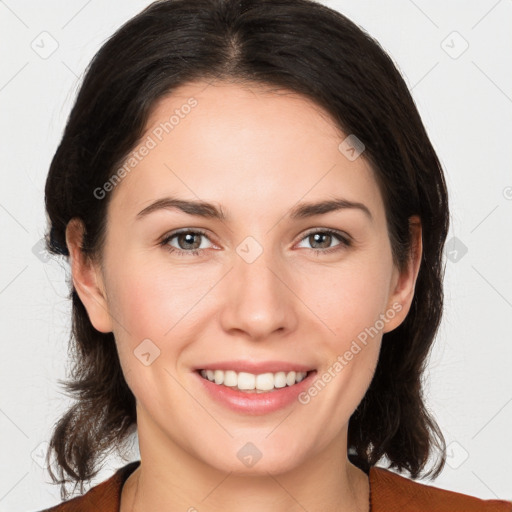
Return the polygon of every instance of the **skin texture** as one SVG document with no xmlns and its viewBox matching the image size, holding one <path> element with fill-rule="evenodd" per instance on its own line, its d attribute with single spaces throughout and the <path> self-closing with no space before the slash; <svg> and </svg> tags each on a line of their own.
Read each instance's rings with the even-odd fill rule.
<svg viewBox="0 0 512 512">
<path fill-rule="evenodd" d="M 421 256 L 421 225 L 412 224 L 414 246 L 408 266 L 401 272 L 393 265 L 382 198 L 370 167 L 362 156 L 351 162 L 337 147 L 347 134 L 341 133 L 327 113 L 308 99 L 294 93 L 221 82 L 208 84 L 201 82 L 183 85 L 158 103 L 149 120 L 145 138 L 193 96 L 198 104 L 179 121 L 115 188 L 108 207 L 106 240 L 101 262 L 85 258 L 79 249 L 81 225 L 73 220 L 68 225 L 67 234 L 74 284 L 95 328 L 103 332 L 113 331 L 126 381 L 136 397 L 141 465 L 123 486 L 121 511 L 138 510 L 262 511 L 368 511 L 368 477 L 347 460 L 347 422 L 367 390 L 376 367 L 383 333 L 395 329 L 409 312 Z M 305 364 L 324 374 L 365 328 L 374 326 L 382 313 L 389 319 L 391 309 L 396 314 L 308 404 L 295 403 L 277 412 L 255 416 L 233 412 L 207 397 L 192 370 L 203 364 L 225 360 L 281 360 Z M 136 215 L 155 200 L 172 195 L 184 199 L 214 202 L 230 218 L 224 221 L 193 216 L 174 209 L 159 210 L 137 220 Z M 289 210 L 300 202 L 311 202 L 341 197 L 367 205 L 373 219 L 356 209 L 346 209 L 302 219 L 288 219 Z M 192 242 L 201 248 L 199 255 L 192 255 L 186 239 L 175 237 L 167 243 L 184 254 L 180 256 L 159 243 L 168 233 L 183 228 L 207 230 L 207 236 L 196 235 Z M 150 339 L 160 350 L 160 356 L 146 367 L 133 353 L 143 339 Z M 249 235 L 259 243 L 263 253 L 250 264 L 235 250 Z M 263 454 L 254 467 L 245 467 L 236 454 L 249 441 Z M 306 232 L 320 228 L 338 230 L 353 241 L 347 248 L 335 237 L 317 241 Z M 325 250 L 336 246 L 339 250 L 325 254 Z"/>
</svg>

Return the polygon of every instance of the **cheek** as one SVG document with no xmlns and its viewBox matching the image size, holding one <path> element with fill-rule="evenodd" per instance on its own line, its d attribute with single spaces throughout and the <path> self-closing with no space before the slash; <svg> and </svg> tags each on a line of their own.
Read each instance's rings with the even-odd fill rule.
<svg viewBox="0 0 512 512">
<path fill-rule="evenodd" d="M 112 309 L 129 333 L 132 340 L 147 338 L 163 339 L 180 322 L 191 313 L 193 314 L 194 307 L 209 290 L 211 286 L 210 280 L 195 269 L 176 266 L 172 268 L 162 265 L 154 265 L 134 262 L 126 264 L 126 268 L 134 271 L 117 272 L 113 277 L 111 285 L 114 291 L 115 302 Z"/>
<path fill-rule="evenodd" d="M 208 286 L 200 281 L 193 273 L 171 272 L 169 268 L 132 261 L 125 257 L 122 269 L 118 268 L 109 274 L 110 307 L 111 313 L 116 318 L 114 333 L 120 360 L 126 382 L 140 403 L 150 407 L 158 407 L 160 402 L 172 401 L 165 390 L 155 394 L 155 389 L 163 390 L 168 388 L 173 381 L 168 372 L 174 374 L 176 361 L 187 342 L 187 336 L 177 335 L 189 328 L 193 306 L 207 290 Z"/>
<path fill-rule="evenodd" d="M 315 304 L 315 312 L 322 321 L 321 331 L 328 333 L 319 340 L 317 352 L 322 352 L 322 365 L 318 373 L 317 379 L 303 397 L 303 403 L 310 403 L 315 416 L 322 422 L 321 430 L 327 436 L 336 434 L 341 426 L 346 423 L 364 396 L 372 379 L 378 360 L 382 338 L 382 318 L 387 302 L 387 289 L 389 281 L 389 266 L 384 262 L 373 261 L 371 265 L 354 265 L 350 267 L 340 267 L 337 272 L 330 272 L 329 286 L 321 290 L 317 289 L 312 298 Z M 334 421 L 325 421 L 326 416 Z"/>
<path fill-rule="evenodd" d="M 311 309 L 329 331 L 334 345 L 342 349 L 346 342 L 357 337 L 359 333 L 373 326 L 385 309 L 388 299 L 390 277 L 392 273 L 391 259 L 377 257 L 371 258 L 370 255 L 359 259 L 355 258 L 345 265 L 320 269 L 303 280 L 301 296 L 307 297 L 307 303 L 311 305 Z"/>
</svg>

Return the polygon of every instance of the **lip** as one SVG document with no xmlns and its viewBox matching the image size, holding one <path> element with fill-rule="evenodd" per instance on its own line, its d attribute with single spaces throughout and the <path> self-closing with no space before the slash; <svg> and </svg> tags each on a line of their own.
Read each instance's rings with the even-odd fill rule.
<svg viewBox="0 0 512 512">
<path fill-rule="evenodd" d="M 198 368 L 194 373 L 202 386 L 213 400 L 225 407 L 235 412 L 244 414 L 257 416 L 271 413 L 285 408 L 291 406 L 294 402 L 298 402 L 298 395 L 307 389 L 312 383 L 317 372 L 316 370 L 310 370 L 307 375 L 302 381 L 291 386 L 287 386 L 267 392 L 261 393 L 247 393 L 235 390 L 225 386 L 217 384 L 202 377 Z M 224 369 L 217 366 L 206 365 L 205 369 Z M 294 368 L 301 367 L 301 365 L 295 365 Z M 228 369 L 235 369 L 231 365 Z M 283 366 L 279 367 L 284 371 Z M 238 371 L 248 371 L 242 369 Z M 298 371 L 308 371 L 306 369 Z M 268 364 L 265 368 L 269 368 Z M 266 373 L 258 371 L 258 373 Z"/>
<path fill-rule="evenodd" d="M 306 366 L 302 364 L 282 361 L 267 361 L 263 362 L 247 361 L 223 361 L 215 363 L 206 364 L 195 368 L 196 371 L 205 370 L 224 370 L 222 371 L 232 370 L 238 373 L 243 372 L 251 373 L 256 375 L 266 373 L 276 373 L 281 371 L 288 372 L 292 371 L 301 372 L 307 372 L 312 371 L 316 368 Z"/>
</svg>

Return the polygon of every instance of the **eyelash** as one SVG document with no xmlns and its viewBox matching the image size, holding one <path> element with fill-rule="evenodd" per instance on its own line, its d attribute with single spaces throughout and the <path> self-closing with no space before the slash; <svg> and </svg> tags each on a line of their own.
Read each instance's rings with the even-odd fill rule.
<svg viewBox="0 0 512 512">
<path fill-rule="evenodd" d="M 350 240 L 339 232 L 329 229 L 318 229 L 306 233 L 300 240 L 301 242 L 308 237 L 318 233 L 330 235 L 338 239 L 340 243 L 333 247 L 326 249 L 309 249 L 317 255 L 328 254 L 350 247 L 352 244 Z M 188 251 L 176 248 L 169 245 L 169 243 L 172 239 L 181 234 L 187 234 L 191 233 L 200 235 L 209 238 L 205 231 L 198 229 L 188 229 L 171 233 L 163 239 L 160 243 L 169 253 L 174 253 L 179 256 L 197 256 L 206 249 L 196 249 Z"/>
</svg>

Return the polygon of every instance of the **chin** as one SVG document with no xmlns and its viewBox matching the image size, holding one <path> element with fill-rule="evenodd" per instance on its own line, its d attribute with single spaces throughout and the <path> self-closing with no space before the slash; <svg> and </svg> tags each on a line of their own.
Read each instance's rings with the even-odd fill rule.
<svg viewBox="0 0 512 512">
<path fill-rule="evenodd" d="M 268 441 L 265 443 L 252 442 L 236 443 L 232 449 L 224 450 L 218 450 L 213 459 L 203 459 L 203 462 L 223 472 L 229 472 L 234 475 L 243 476 L 268 476 L 269 473 L 274 475 L 286 473 L 294 470 L 302 464 L 303 459 L 294 448 L 292 444 L 288 445 L 284 451 L 282 444 L 270 447 Z M 213 454 L 210 447 L 208 450 L 209 454 Z M 225 456 L 232 452 L 232 456 Z M 267 447 L 262 447 L 263 443 Z"/>
</svg>

